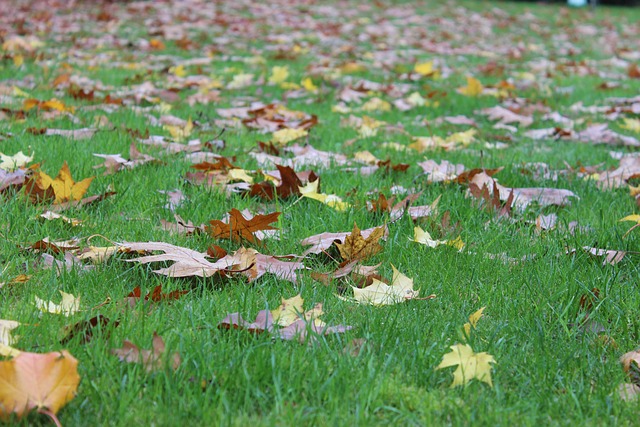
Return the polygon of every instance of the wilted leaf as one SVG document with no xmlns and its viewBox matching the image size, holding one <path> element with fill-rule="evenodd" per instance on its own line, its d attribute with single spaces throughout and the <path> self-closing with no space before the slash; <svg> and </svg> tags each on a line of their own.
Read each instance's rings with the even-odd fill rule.
<svg viewBox="0 0 640 427">
<path fill-rule="evenodd" d="M 362 235 L 360 230 L 355 223 L 352 232 L 344 238 L 344 243 L 335 243 L 343 259 L 348 262 L 355 260 L 363 260 L 372 256 L 382 251 L 383 247 L 379 244 L 379 240 L 383 237 L 385 231 L 383 227 L 378 227 L 366 238 Z"/>
</svg>

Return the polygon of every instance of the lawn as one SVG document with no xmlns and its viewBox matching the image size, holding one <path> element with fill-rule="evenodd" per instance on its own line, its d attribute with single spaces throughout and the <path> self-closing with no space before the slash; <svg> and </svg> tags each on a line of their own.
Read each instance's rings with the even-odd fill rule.
<svg viewBox="0 0 640 427">
<path fill-rule="evenodd" d="M 21 323 L 0 322 L 0 413 L 17 425 L 52 425 L 47 414 L 6 415 L 23 411 L 26 400 L 14 404 L 11 371 L 21 357 L 55 353 L 54 364 L 77 359 L 80 381 L 75 394 L 62 392 L 66 405 L 56 412 L 62 425 L 458 425 L 637 425 L 640 399 L 622 399 L 618 389 L 631 381 L 619 359 L 640 346 L 639 231 L 620 219 L 639 212 L 636 187 L 640 173 L 640 9 L 599 7 L 594 11 L 555 5 L 479 1 L 377 2 L 199 2 L 35 2 L 23 7 L 0 1 L 0 299 L 0 318 Z M 452 387 L 454 367 L 436 368 L 457 343 L 496 361 L 474 379 L 468 364 L 460 386 Z M 401 297 L 385 294 L 381 305 L 364 296 L 356 301 L 352 287 L 394 285 L 394 268 L 414 283 Z M 232 312 L 252 323 L 261 310 L 272 310 L 280 326 L 261 333 L 222 322 Z M 233 209 L 259 214 L 281 213 L 255 229 L 278 228 L 265 236 L 224 217 Z M 326 232 L 343 234 L 340 241 L 309 253 L 302 240 Z M 343 266 L 377 266 L 376 272 L 331 277 Z M 302 296 L 307 316 L 297 307 L 278 317 L 282 300 Z M 381 227 L 360 253 L 354 223 L 362 230 Z M 53 373 L 47 367 L 35 367 L 41 375 L 24 387 L 29 395 Z M 155 332 L 165 342 L 166 350 L 148 353 Z M 50 400 L 32 397 L 29 403 L 56 411 Z M 310 171 L 320 178 L 319 195 L 302 195 L 316 182 Z M 75 185 L 57 174 L 66 162 Z M 60 290 L 80 300 L 62 306 Z M 177 263 L 177 247 L 193 250 Z M 416 230 L 430 232 L 430 239 L 414 239 Z M 322 303 L 322 324 L 312 307 Z M 285 327 L 299 318 L 297 334 Z M 321 150 L 305 156 L 302 148 Z"/>
</svg>

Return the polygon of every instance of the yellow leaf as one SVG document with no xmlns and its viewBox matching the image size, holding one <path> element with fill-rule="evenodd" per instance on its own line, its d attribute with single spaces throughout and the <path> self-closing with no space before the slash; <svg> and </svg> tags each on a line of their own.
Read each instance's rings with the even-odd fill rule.
<svg viewBox="0 0 640 427">
<path fill-rule="evenodd" d="M 467 79 L 467 86 L 461 87 L 457 89 L 458 93 L 468 96 L 477 96 L 481 94 L 483 90 L 483 86 L 480 81 L 474 78 L 469 76 Z"/>
<path fill-rule="evenodd" d="M 429 62 L 419 63 L 415 64 L 414 69 L 415 72 L 424 76 L 428 76 L 433 75 L 435 71 L 433 66 L 433 62 L 431 61 L 427 61 Z"/>
<path fill-rule="evenodd" d="M 475 329 L 477 325 L 478 321 L 479 321 L 483 314 L 483 312 L 486 307 L 483 307 L 478 310 L 470 315 L 469 318 L 469 322 L 464 324 L 464 328 L 465 334 L 468 337 L 470 334 L 472 326 Z"/>
<path fill-rule="evenodd" d="M 304 79 L 301 82 L 302 87 L 309 92 L 313 93 L 317 93 L 318 92 L 318 88 L 313 82 L 311 78 L 308 77 Z"/>
<path fill-rule="evenodd" d="M 279 84 L 285 82 L 289 75 L 289 71 L 287 66 L 274 66 L 271 71 L 271 75 L 268 80 L 269 83 L 274 84 Z"/>
<path fill-rule="evenodd" d="M 354 159 L 360 162 L 362 162 L 368 164 L 373 165 L 377 164 L 380 160 L 371 153 L 372 152 L 366 151 L 361 151 L 354 153 Z"/>
<path fill-rule="evenodd" d="M 0 356 L 7 357 L 15 357 L 21 353 L 20 351 L 16 349 L 5 344 L 0 343 Z"/>
<path fill-rule="evenodd" d="M 447 143 L 451 143 L 460 144 L 464 146 L 468 145 L 474 141 L 477 130 L 475 129 L 470 129 L 466 131 L 454 133 L 447 137 L 446 140 Z"/>
<path fill-rule="evenodd" d="M 35 306 L 41 311 L 46 313 L 61 314 L 67 317 L 79 311 L 80 303 L 80 297 L 76 298 L 74 295 L 59 291 L 62 296 L 62 300 L 60 304 L 56 304 L 51 301 L 45 301 L 35 296 Z"/>
<path fill-rule="evenodd" d="M 18 54 L 13 57 L 14 66 L 19 67 L 24 63 L 24 59 L 23 55 Z"/>
<path fill-rule="evenodd" d="M 359 303 L 374 305 L 378 306 L 385 305 L 393 305 L 411 299 L 418 297 L 419 291 L 413 290 L 413 280 L 401 273 L 392 265 L 393 273 L 392 283 L 389 285 L 374 278 L 372 284 L 364 288 L 360 288 L 352 287 L 354 294 L 354 300 Z"/>
<path fill-rule="evenodd" d="M 181 142 L 191 135 L 193 128 L 194 128 L 193 121 L 189 118 L 185 126 L 164 125 L 164 127 L 170 134 L 175 141 Z"/>
<path fill-rule="evenodd" d="M 300 294 L 288 299 L 281 298 L 282 303 L 279 307 L 271 311 L 274 323 L 284 327 L 286 327 L 303 318 L 307 321 L 313 320 L 316 326 L 323 326 L 324 324 L 321 320 L 317 319 L 323 314 L 322 304 L 318 304 L 308 311 L 304 311 L 303 305 L 304 301 Z"/>
<path fill-rule="evenodd" d="M 632 214 L 632 215 L 627 216 L 619 220 L 619 222 L 626 221 L 630 221 L 638 223 L 640 223 L 640 215 L 636 214 Z"/>
<path fill-rule="evenodd" d="M 290 142 L 305 136 L 308 135 L 308 131 L 304 129 L 298 128 L 286 128 L 274 132 L 272 138 L 272 142 L 277 144 L 283 146 Z"/>
<path fill-rule="evenodd" d="M 316 200 L 321 202 L 338 211 L 344 211 L 351 206 L 349 203 L 345 202 L 339 197 L 335 195 L 329 195 L 321 193 L 318 193 L 319 180 L 315 180 L 302 187 L 298 187 L 301 194 L 304 197 Z"/>
<path fill-rule="evenodd" d="M 173 74 L 178 77 L 185 77 L 187 74 L 184 65 L 177 65 L 179 66 L 171 67 L 170 66 L 169 72 Z"/>
<path fill-rule="evenodd" d="M 241 181 L 252 184 L 254 180 L 252 179 L 254 178 L 249 175 L 248 175 L 247 171 L 243 169 L 236 168 L 234 169 L 230 169 L 227 174 L 230 180 L 233 181 Z"/>
<path fill-rule="evenodd" d="M 442 361 L 435 369 L 440 369 L 453 366 L 458 366 L 454 373 L 454 378 L 451 387 L 468 384 L 473 378 L 486 383 L 492 387 L 491 371 L 492 367 L 491 364 L 496 362 L 494 357 L 485 352 L 479 353 L 474 353 L 473 349 L 467 344 L 457 344 L 450 347 L 452 351 L 444 355 Z"/>
<path fill-rule="evenodd" d="M 381 99 L 377 97 L 373 97 L 361 106 L 361 111 L 372 112 L 387 112 L 391 110 L 391 104 L 388 102 Z"/>
<path fill-rule="evenodd" d="M 427 101 L 427 100 L 422 97 L 419 92 L 412 92 L 406 99 L 406 101 L 410 104 L 415 107 L 422 106 L 426 105 Z"/>
<path fill-rule="evenodd" d="M 638 133 L 640 133 L 640 119 L 623 118 L 624 123 L 621 127 L 628 130 Z"/>
</svg>

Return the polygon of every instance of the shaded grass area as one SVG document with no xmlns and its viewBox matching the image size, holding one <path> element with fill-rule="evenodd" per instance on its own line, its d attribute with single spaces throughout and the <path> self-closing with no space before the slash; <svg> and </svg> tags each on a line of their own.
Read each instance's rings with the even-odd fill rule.
<svg viewBox="0 0 640 427">
<path fill-rule="evenodd" d="M 197 224 L 221 217 L 232 208 L 264 208 L 263 202 L 186 184 L 183 177 L 191 165 L 179 155 L 161 155 L 163 163 L 96 178 L 89 191 L 94 195 L 112 188 L 118 195 L 93 206 L 67 211 L 65 215 L 85 220 L 81 229 L 36 219 L 42 207 L 30 205 L 22 194 L 7 194 L 0 202 L 0 248 L 1 282 L 25 271 L 33 276 L 26 284 L 0 290 L 0 318 L 21 321 L 19 349 L 41 353 L 59 350 L 64 327 L 72 321 L 62 316 L 42 315 L 31 304 L 35 296 L 58 301 L 60 289 L 81 296 L 83 311 L 72 318 L 73 323 L 100 314 L 120 321 L 120 327 L 103 330 L 86 346 L 75 340 L 65 346 L 80 362 L 81 382 L 78 395 L 59 415 L 63 425 L 177 425 L 189 420 L 190 425 L 315 425 L 546 424 L 636 424 L 639 406 L 621 402 L 614 391 L 625 379 L 617 358 L 638 345 L 640 332 L 637 258 L 631 255 L 618 266 L 602 265 L 585 254 L 565 255 L 566 247 L 592 246 L 631 251 L 638 249 L 638 235 L 621 238 L 627 228 L 615 221 L 637 210 L 626 189 L 605 192 L 578 178 L 541 181 L 520 173 L 522 163 L 541 161 L 556 169 L 577 163 L 615 165 L 606 147 L 559 141 L 516 140 L 505 150 L 486 150 L 484 142 L 492 142 L 490 122 L 474 116 L 486 133 L 466 150 L 424 154 L 470 167 L 504 167 L 499 182 L 514 187 L 541 186 L 572 189 L 581 199 L 563 209 L 530 207 L 522 216 L 532 220 L 542 213 L 557 212 L 563 225 L 575 220 L 587 229 L 572 235 L 559 231 L 537 233 L 534 225 L 500 223 L 465 196 L 465 188 L 454 184 L 428 184 L 415 165 L 423 156 L 379 147 L 383 141 L 410 142 L 410 136 L 384 133 L 343 148 L 344 142 L 357 136 L 356 130 L 340 126 L 340 115 L 331 112 L 334 91 L 328 90 L 312 104 L 288 100 L 287 107 L 318 115 L 321 121 L 308 140 L 315 148 L 349 154 L 366 149 L 381 157 L 412 164 L 408 173 L 377 173 L 370 177 L 348 174 L 335 167 L 319 171 L 324 193 L 343 195 L 354 207 L 342 213 L 311 201 L 278 200 L 265 209 L 281 211 L 282 240 L 267 240 L 267 254 L 302 253 L 300 240 L 315 233 L 351 230 L 355 221 L 362 229 L 382 224 L 388 219 L 368 213 L 365 203 L 374 189 L 388 194 L 393 184 L 424 191 L 416 204 L 429 204 L 441 195 L 440 208 L 461 224 L 461 236 L 467 246 L 461 254 L 451 247 L 427 248 L 409 241 L 415 225 L 406 217 L 392 225 L 383 252 L 370 261 L 383 262 L 382 275 L 391 276 L 391 264 L 413 279 L 423 295 L 436 294 L 438 298 L 386 307 L 356 306 L 335 297 L 336 289 L 316 283 L 306 271 L 295 285 L 266 276 L 250 285 L 239 279 L 173 279 L 153 274 L 151 267 L 128 263 L 119 255 L 89 273 L 56 273 L 34 268 L 36 256 L 18 247 L 48 236 L 57 239 L 96 235 L 94 242 L 165 241 L 203 251 L 213 242 L 206 236 L 174 237 L 159 229 L 159 220 L 173 218 L 158 190 L 181 189 L 189 198 L 176 212 Z M 29 127 L 73 128 L 68 119 L 43 123 L 36 114 L 21 122 L 2 122 L 3 130 L 15 136 L 1 142 L 1 152 L 34 151 L 44 170 L 53 176 L 66 159 L 77 179 L 96 174 L 94 153 L 126 153 L 132 138 L 123 130 L 99 132 L 88 142 L 32 135 L 24 130 Z M 319 338 L 312 346 L 216 328 L 227 313 L 239 311 L 248 318 L 300 292 L 307 303 L 324 302 L 326 323 L 354 325 L 347 334 Z M 449 346 L 461 341 L 461 328 L 470 313 L 486 305 L 486 312 L 469 344 L 496 357 L 492 389 L 476 381 L 463 389 L 450 389 L 451 372 L 434 370 Z M 419 112 L 428 119 L 449 115 L 472 115 L 474 110 L 495 105 L 495 97 L 467 98 L 453 91 L 464 83 L 466 72 L 483 59 L 464 56 L 451 77 L 427 83 L 430 90 L 448 91 L 439 106 Z M 182 368 L 147 374 L 142 366 L 121 363 L 109 353 L 126 339 L 149 348 L 154 330 L 164 337 L 169 350 L 181 353 Z M 533 100 L 545 100 L 552 109 L 564 112 L 573 102 L 598 103 L 611 96 L 630 96 L 639 91 L 637 81 L 605 93 L 592 90 L 600 78 L 565 75 L 552 79 L 551 85 L 575 87 L 571 95 L 550 97 L 535 91 L 518 94 Z M 107 298 L 118 302 L 137 285 L 147 292 L 160 283 L 165 291 L 188 288 L 191 292 L 169 305 L 157 305 L 149 314 L 142 308 L 123 312 L 114 303 L 92 310 Z M 29 76 L 37 82 L 29 92 L 44 100 L 56 95 L 45 83 L 51 79 L 42 66 L 29 60 L 18 70 L 7 60 L 0 69 L 0 78 L 16 86 Z M 257 166 L 245 153 L 265 136 L 241 128 L 226 130 L 224 155 L 235 155 L 246 170 Z M 136 80 L 163 81 L 167 73 L 119 69 L 105 70 L 88 69 L 85 75 L 119 87 Z M 572 325 L 580 321 L 579 299 L 597 287 L 601 296 L 589 319 L 604 326 L 615 345 Z M 410 135 L 446 135 L 461 129 L 450 125 L 426 127 L 413 121 L 415 113 L 393 111 L 374 115 L 389 123 L 402 123 Z M 123 108 L 109 116 L 110 122 L 154 135 L 167 132 Z M 213 120 L 215 108 L 232 106 L 233 95 L 213 106 L 174 105 L 171 115 Z M 638 22 L 640 11 L 601 8 L 595 18 L 578 11 L 586 19 Z M 531 13 L 552 17 L 564 8 L 491 3 L 510 14 Z M 305 66 L 314 60 L 311 54 L 294 62 L 268 59 L 267 66 L 288 64 L 297 80 L 305 75 Z M 280 99 L 282 90 L 257 86 L 233 94 L 255 96 L 263 100 Z M 355 358 L 344 349 L 353 338 L 365 338 L 366 344 Z M 483 256 L 487 253 L 529 258 L 526 262 L 506 263 Z M 227 67 L 246 68 L 244 62 L 218 62 L 209 73 L 222 74 Z M 304 261 L 313 270 L 328 271 L 325 261 L 319 257 Z M 488 2 L 460 3 L 470 10 L 484 11 Z M 89 124 L 97 113 L 79 110 L 76 117 Z M 585 39 L 583 58 L 598 57 Z M 49 422 L 34 415 L 23 421 L 23 425 Z M 377 70 L 366 70 L 359 77 L 378 79 Z M 168 53 L 188 55 L 169 44 Z M 521 31 L 535 43 L 543 43 L 535 35 Z M 132 25 L 132 40 L 143 30 Z M 439 233 L 427 220 L 420 225 Z M 428 14 L 428 5 L 419 5 L 418 10 Z"/>
</svg>

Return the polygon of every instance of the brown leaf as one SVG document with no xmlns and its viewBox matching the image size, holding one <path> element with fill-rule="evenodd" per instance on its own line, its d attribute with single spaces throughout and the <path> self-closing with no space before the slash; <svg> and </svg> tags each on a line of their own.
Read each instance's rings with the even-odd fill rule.
<svg viewBox="0 0 640 427">
<path fill-rule="evenodd" d="M 256 231 L 271 230 L 277 230 L 277 228 L 268 225 L 278 220 L 280 212 L 275 212 L 265 215 L 256 215 L 248 219 L 238 210 L 234 208 L 229 213 L 230 215 L 229 222 L 225 223 L 219 220 L 211 220 L 210 225 L 205 228 L 206 232 L 212 237 L 216 239 L 228 239 L 240 243 L 247 241 L 251 243 L 262 243 L 255 235 Z"/>
<path fill-rule="evenodd" d="M 55 415 L 59 409 L 75 397 L 80 378 L 77 369 L 78 361 L 66 350 L 42 354 L 22 352 L 11 360 L 0 362 L 0 416 L 6 419 L 14 412 L 19 418 L 34 409 L 46 409 Z"/>
<path fill-rule="evenodd" d="M 247 194 L 251 196 L 257 196 L 268 200 L 272 200 L 276 197 L 283 199 L 292 196 L 300 196 L 300 192 L 299 188 L 302 184 L 301 180 L 292 168 L 286 166 L 276 165 L 278 170 L 280 173 L 281 181 L 280 185 L 276 187 L 269 181 L 265 181 L 261 183 L 253 184 Z"/>
<path fill-rule="evenodd" d="M 337 243 L 336 245 L 338 248 L 343 259 L 348 262 L 355 260 L 363 260 L 372 256 L 378 253 L 383 249 L 379 242 L 379 240 L 384 236 L 384 227 L 377 227 L 367 238 L 363 237 L 360 230 L 354 222 L 354 225 L 352 233 L 345 237 L 344 243 Z"/>
<path fill-rule="evenodd" d="M 163 367 L 163 357 L 165 353 L 165 344 L 162 338 L 154 331 L 152 345 L 152 349 L 149 350 L 140 348 L 128 340 L 124 340 L 122 348 L 111 350 L 111 353 L 117 356 L 122 362 L 129 363 L 141 363 L 147 372 L 159 370 Z M 176 351 L 173 354 L 169 355 L 172 369 L 177 370 L 181 362 L 180 356 Z"/>
</svg>

